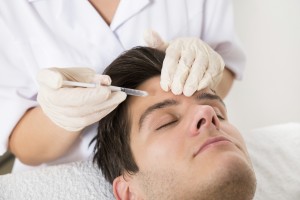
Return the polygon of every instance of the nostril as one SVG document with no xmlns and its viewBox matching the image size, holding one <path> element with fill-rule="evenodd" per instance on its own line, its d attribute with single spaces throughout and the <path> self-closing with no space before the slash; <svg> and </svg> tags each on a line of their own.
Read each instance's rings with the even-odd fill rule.
<svg viewBox="0 0 300 200">
<path fill-rule="evenodd" d="M 201 125 L 205 124 L 206 121 L 203 117 L 202 119 L 198 121 L 197 125 L 197 129 L 198 129 L 202 126 Z"/>
<path fill-rule="evenodd" d="M 214 116 L 212 119 L 212 124 L 216 125 L 216 121 Z"/>
</svg>

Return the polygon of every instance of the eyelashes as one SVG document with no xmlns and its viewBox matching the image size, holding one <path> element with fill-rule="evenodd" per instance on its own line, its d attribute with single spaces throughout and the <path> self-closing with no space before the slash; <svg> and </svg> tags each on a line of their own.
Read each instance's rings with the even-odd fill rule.
<svg viewBox="0 0 300 200">
<path fill-rule="evenodd" d="M 178 120 L 174 120 L 172 121 L 171 121 L 160 126 L 155 130 L 159 130 L 171 125 L 175 124 Z"/>
<path fill-rule="evenodd" d="M 164 128 L 166 128 L 170 126 L 174 125 L 179 121 L 177 118 L 176 120 L 172 120 L 167 122 L 155 129 L 156 131 L 160 130 Z M 219 120 L 224 121 L 225 119 L 225 117 L 221 114 L 220 114 L 218 110 L 215 110 L 215 113 Z"/>
<path fill-rule="evenodd" d="M 218 119 L 223 121 L 224 120 L 226 119 L 220 115 L 217 115 Z"/>
<path fill-rule="evenodd" d="M 223 121 L 224 119 L 225 121 L 225 117 L 224 117 L 220 114 L 216 113 L 216 115 L 218 118 L 218 119 Z"/>
</svg>

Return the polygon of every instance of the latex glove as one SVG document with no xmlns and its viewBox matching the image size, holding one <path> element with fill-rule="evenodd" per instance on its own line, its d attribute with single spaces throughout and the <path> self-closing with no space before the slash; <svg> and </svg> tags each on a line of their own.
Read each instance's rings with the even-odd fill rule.
<svg viewBox="0 0 300 200">
<path fill-rule="evenodd" d="M 92 69 L 86 68 L 47 68 L 49 69 L 44 69 L 39 72 L 37 78 L 40 87 L 38 94 L 37 99 L 43 111 L 54 123 L 68 131 L 79 131 L 87 126 L 97 122 L 117 107 L 118 104 L 125 100 L 126 96 L 124 92 L 111 92 L 109 88 L 105 86 L 101 86 L 101 84 L 106 85 L 110 85 L 111 81 L 110 77 L 105 75 L 97 75 Z M 63 80 L 86 82 L 94 82 L 98 83 L 96 88 L 66 87 L 62 87 Z"/>
<path fill-rule="evenodd" d="M 148 46 L 167 52 L 163 64 L 160 84 L 162 89 L 165 91 L 171 90 L 175 95 L 183 94 L 186 96 L 191 96 L 196 91 L 202 90 L 207 87 L 215 88 L 222 78 L 223 71 L 225 65 L 223 60 L 220 55 L 216 52 L 207 44 L 198 38 L 194 37 L 184 38 L 179 38 L 174 40 L 169 43 L 163 41 L 159 34 L 151 30 L 146 32 L 145 33 L 144 38 Z"/>
</svg>

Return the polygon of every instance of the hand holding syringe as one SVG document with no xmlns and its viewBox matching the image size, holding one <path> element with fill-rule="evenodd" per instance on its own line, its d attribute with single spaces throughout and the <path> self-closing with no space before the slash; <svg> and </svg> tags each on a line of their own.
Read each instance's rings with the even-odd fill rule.
<svg viewBox="0 0 300 200">
<path fill-rule="evenodd" d="M 111 82 L 108 76 L 95 74 L 97 73 L 89 68 L 48 68 L 39 71 L 37 78 L 39 86 L 37 100 L 45 115 L 60 127 L 68 131 L 75 132 L 80 131 L 86 127 L 100 120 L 115 109 L 119 104 L 125 100 L 127 96 L 126 94 L 138 96 L 147 96 L 147 92 L 125 88 L 116 87 L 110 85 Z"/>
<path fill-rule="evenodd" d="M 124 92 L 128 95 L 139 96 L 148 96 L 148 93 L 145 91 L 133 89 L 126 88 L 114 86 L 106 86 L 109 87 L 111 91 L 120 91 Z M 68 81 L 64 81 L 62 82 L 63 86 L 71 86 L 80 87 L 93 88 L 97 86 L 97 83 L 86 83 L 82 82 Z"/>
</svg>

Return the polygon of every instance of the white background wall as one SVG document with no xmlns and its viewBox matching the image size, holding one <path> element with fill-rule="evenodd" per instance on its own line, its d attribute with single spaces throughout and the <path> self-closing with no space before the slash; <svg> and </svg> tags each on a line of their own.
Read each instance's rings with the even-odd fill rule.
<svg viewBox="0 0 300 200">
<path fill-rule="evenodd" d="M 229 111 L 229 116 L 233 122 L 242 130 L 247 130 L 264 126 L 289 122 L 300 122 L 300 0 L 233 0 L 235 16 L 235 20 L 236 30 L 247 56 L 247 62 L 244 79 L 236 82 L 229 95 L 225 100 Z"/>
</svg>

